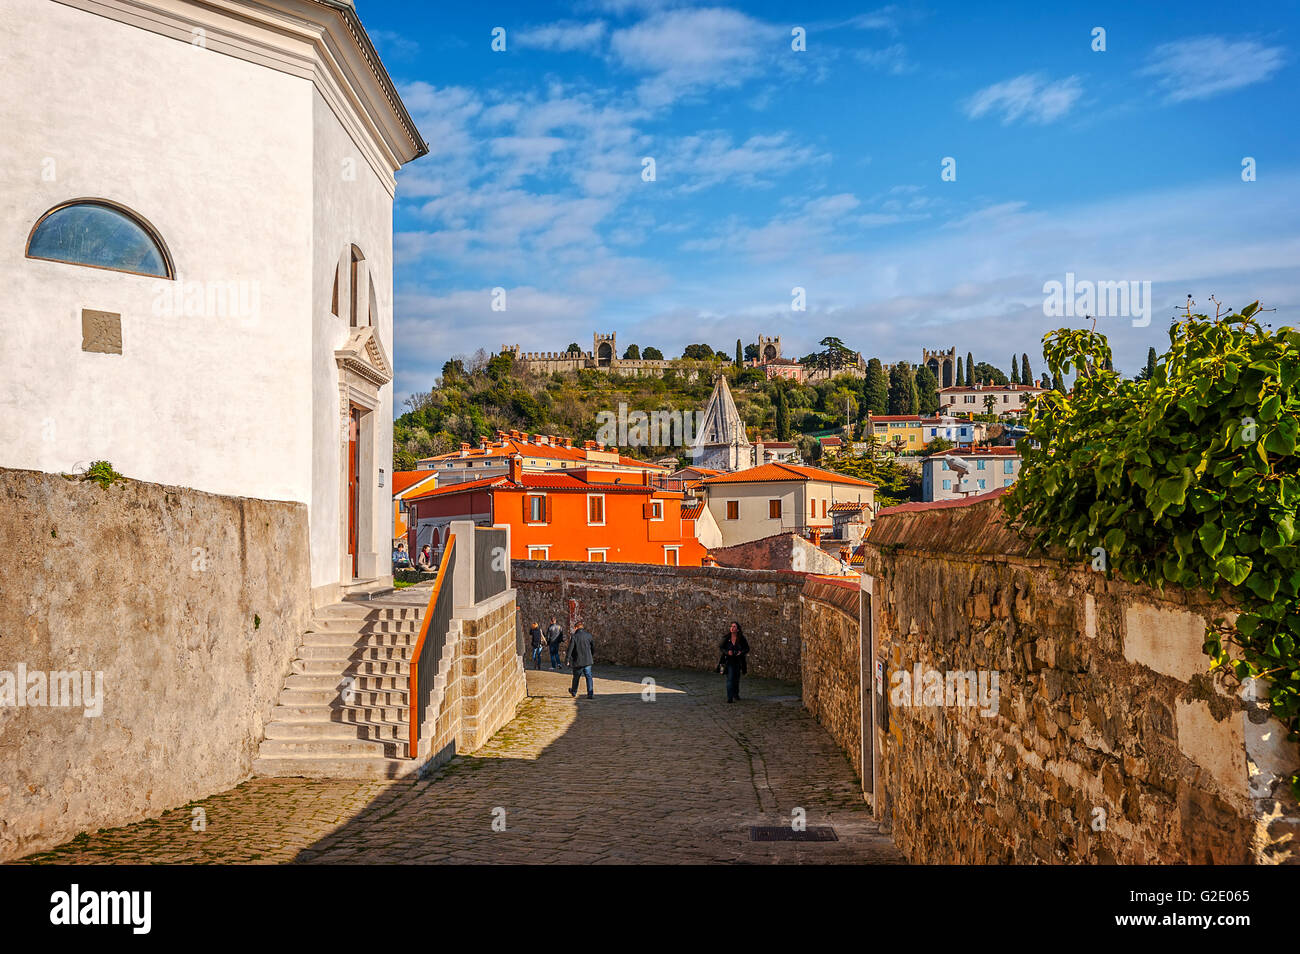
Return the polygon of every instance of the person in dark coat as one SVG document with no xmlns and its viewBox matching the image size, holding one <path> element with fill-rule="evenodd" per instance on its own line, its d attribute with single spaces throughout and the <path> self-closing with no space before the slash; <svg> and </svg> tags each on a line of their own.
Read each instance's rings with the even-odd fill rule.
<svg viewBox="0 0 1300 954">
<path fill-rule="evenodd" d="M 541 670 L 541 655 L 543 644 L 542 632 L 538 623 L 534 622 L 529 630 L 530 648 L 532 652 L 532 658 L 535 669 Z"/>
<path fill-rule="evenodd" d="M 559 625 L 556 618 L 552 617 L 551 622 L 545 633 L 546 641 L 550 654 L 551 671 L 557 671 L 561 666 L 560 650 L 564 635 L 563 630 Z"/>
<path fill-rule="evenodd" d="M 718 672 L 726 675 L 727 703 L 739 700 L 740 676 L 748 671 L 746 659 L 750 649 L 739 623 L 733 621 L 726 636 L 720 644 L 721 657 L 719 661 Z"/>
<path fill-rule="evenodd" d="M 587 688 L 587 695 L 589 699 L 594 697 L 592 670 L 594 659 L 594 640 L 591 633 L 581 626 L 570 635 L 567 660 L 573 671 L 573 681 L 568 693 L 576 698 L 580 677 L 585 676 Z"/>
</svg>

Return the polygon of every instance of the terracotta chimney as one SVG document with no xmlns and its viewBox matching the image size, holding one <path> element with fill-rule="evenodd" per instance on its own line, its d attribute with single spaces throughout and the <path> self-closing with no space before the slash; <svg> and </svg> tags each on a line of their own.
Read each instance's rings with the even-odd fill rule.
<svg viewBox="0 0 1300 954">
<path fill-rule="evenodd" d="M 509 459 L 509 478 L 512 483 L 518 484 L 522 482 L 522 476 L 523 460 L 522 456 L 518 454 L 514 454 Z"/>
<path fill-rule="evenodd" d="M 820 547 L 821 539 L 821 528 L 811 528 L 811 542 L 813 546 Z"/>
</svg>

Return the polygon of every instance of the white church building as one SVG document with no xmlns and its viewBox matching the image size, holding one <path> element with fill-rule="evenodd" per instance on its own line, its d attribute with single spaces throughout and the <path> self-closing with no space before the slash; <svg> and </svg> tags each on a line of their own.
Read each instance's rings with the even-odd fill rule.
<svg viewBox="0 0 1300 954">
<path fill-rule="evenodd" d="M 393 338 L 392 229 L 395 171 L 429 151 L 348 0 L 6 0 L 0 23 L 0 117 L 0 229 L 0 314 L 5 344 L 0 353 L 0 467 L 61 473 L 104 459 L 129 478 L 223 495 L 303 503 L 308 513 L 312 602 L 318 606 L 390 579 Z"/>
</svg>

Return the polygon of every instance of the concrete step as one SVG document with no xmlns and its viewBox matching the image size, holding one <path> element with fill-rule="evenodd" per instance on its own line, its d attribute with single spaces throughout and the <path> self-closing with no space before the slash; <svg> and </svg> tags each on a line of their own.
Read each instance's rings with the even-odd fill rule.
<svg viewBox="0 0 1300 954">
<path fill-rule="evenodd" d="M 321 660 L 330 662 L 338 666 L 340 670 L 351 662 L 366 661 L 390 661 L 409 662 L 414 654 L 414 644 L 408 646 L 372 647 L 359 649 L 355 646 L 345 645 L 304 646 L 299 650 L 298 661 Z"/>
<path fill-rule="evenodd" d="M 272 722 L 266 728 L 266 739 L 271 740 L 298 741 L 325 740 L 354 740 L 392 742 L 406 742 L 409 738 L 409 726 L 403 725 L 362 722 L 352 723 L 317 721 L 291 722 Z"/>
<path fill-rule="evenodd" d="M 332 633 L 306 633 L 303 637 L 302 647 L 350 646 L 357 649 L 374 648 L 409 648 L 414 646 L 418 639 L 418 633 L 378 634 Z"/>
<path fill-rule="evenodd" d="M 406 743 L 375 741 L 353 738 L 349 739 L 317 739 L 299 740 L 267 739 L 263 741 L 259 750 L 259 757 L 265 758 L 326 757 L 326 758 L 357 757 L 400 758 L 405 757 Z"/>
<path fill-rule="evenodd" d="M 404 732 L 409 725 L 409 707 L 405 705 L 359 705 L 347 706 L 320 704 L 314 705 L 289 705 L 281 704 L 273 708 L 271 715 L 273 721 L 300 723 L 305 722 L 338 722 L 343 724 L 370 723 L 385 723 L 402 725 Z"/>
<path fill-rule="evenodd" d="M 424 760 L 363 757 L 338 757 L 294 758 L 260 757 L 254 761 L 252 768 L 254 774 L 265 777 L 388 779 L 417 778 L 424 764 Z"/>
<path fill-rule="evenodd" d="M 292 673 L 306 675 L 337 675 L 340 682 L 348 676 L 408 676 L 411 668 L 411 663 L 405 660 L 338 660 L 309 658 L 295 660 L 292 666 Z"/>
<path fill-rule="evenodd" d="M 284 689 L 302 689 L 333 690 L 337 693 L 364 691 L 400 690 L 409 688 L 409 678 L 404 676 L 388 675 L 352 675 L 335 673 L 315 674 L 295 674 L 286 677 Z M 350 699 L 342 698 L 343 703 L 348 703 Z"/>
<path fill-rule="evenodd" d="M 418 619 L 425 608 L 424 604 L 415 605 L 377 606 L 350 602 L 330 605 L 316 610 L 313 617 L 320 620 L 345 618 L 379 620 Z"/>
<path fill-rule="evenodd" d="M 345 617 L 339 618 L 314 619 L 308 631 L 315 632 L 362 633 L 419 633 L 421 619 L 372 620 Z"/>
<path fill-rule="evenodd" d="M 377 691 L 353 690 L 345 704 L 340 697 L 340 690 L 336 687 L 327 689 L 293 688 L 282 689 L 278 703 L 283 706 L 329 706 L 340 703 L 353 708 L 372 706 L 407 706 L 408 690 Z"/>
</svg>

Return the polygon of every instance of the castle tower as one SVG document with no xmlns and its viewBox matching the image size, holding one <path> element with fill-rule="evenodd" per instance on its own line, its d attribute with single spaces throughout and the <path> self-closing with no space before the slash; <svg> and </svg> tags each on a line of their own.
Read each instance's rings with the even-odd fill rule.
<svg viewBox="0 0 1300 954">
<path fill-rule="evenodd" d="M 593 345 L 592 354 L 597 367 L 612 367 L 618 363 L 618 355 L 616 339 L 616 333 L 605 335 L 593 332 Z"/>
<path fill-rule="evenodd" d="M 940 388 L 949 387 L 955 385 L 956 348 L 952 347 L 947 351 L 932 351 L 923 348 L 922 364 L 929 368 L 934 375 Z"/>
<path fill-rule="evenodd" d="M 725 376 L 719 374 L 703 416 L 691 453 L 693 465 L 725 471 L 733 471 L 752 466 L 754 456 L 753 449 L 746 435 L 744 423 L 736 408 Z"/>
<path fill-rule="evenodd" d="M 781 339 L 779 335 L 774 338 L 759 335 L 758 342 L 758 349 L 759 353 L 758 362 L 761 366 L 781 358 Z"/>
</svg>

